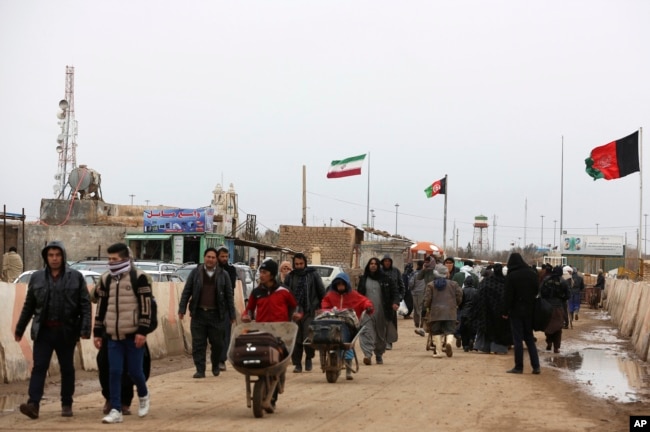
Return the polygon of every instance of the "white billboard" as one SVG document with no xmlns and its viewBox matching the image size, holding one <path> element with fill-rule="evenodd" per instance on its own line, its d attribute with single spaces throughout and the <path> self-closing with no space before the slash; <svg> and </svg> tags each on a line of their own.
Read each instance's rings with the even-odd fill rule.
<svg viewBox="0 0 650 432">
<path fill-rule="evenodd" d="M 624 256 L 624 236 L 580 235 L 564 234 L 562 238 L 562 255 L 589 255 L 612 256 Z"/>
</svg>

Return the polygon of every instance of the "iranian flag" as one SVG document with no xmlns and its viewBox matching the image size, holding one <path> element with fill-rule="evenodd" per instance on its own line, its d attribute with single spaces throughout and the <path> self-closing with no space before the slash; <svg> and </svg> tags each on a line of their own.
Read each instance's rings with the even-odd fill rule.
<svg viewBox="0 0 650 432">
<path fill-rule="evenodd" d="M 640 171 L 639 156 L 639 132 L 637 131 L 630 135 L 602 146 L 594 148 L 591 152 L 590 157 L 585 160 L 587 173 L 596 180 L 602 178 L 609 180 L 620 178 L 632 173 Z"/>
<path fill-rule="evenodd" d="M 338 178 L 352 176 L 361 174 L 361 168 L 364 160 L 367 154 L 362 155 L 350 157 L 342 160 L 336 160 L 332 161 L 327 174 L 327 178 Z"/>
<path fill-rule="evenodd" d="M 446 177 L 441 179 L 434 182 L 430 185 L 424 190 L 428 198 L 432 197 L 439 194 L 446 194 Z"/>
</svg>

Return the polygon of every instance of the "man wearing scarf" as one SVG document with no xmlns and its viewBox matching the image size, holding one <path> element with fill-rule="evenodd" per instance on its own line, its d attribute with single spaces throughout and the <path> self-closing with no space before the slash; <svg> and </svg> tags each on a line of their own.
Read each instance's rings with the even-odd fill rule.
<svg viewBox="0 0 650 432">
<path fill-rule="evenodd" d="M 305 255 L 301 253 L 296 253 L 293 258 L 293 270 L 286 276 L 284 284 L 295 297 L 298 305 L 298 312 L 304 313 L 302 319 L 297 323 L 299 327 L 295 345 L 292 355 L 292 363 L 295 365 L 293 373 L 298 373 L 302 372 L 302 362 L 303 350 L 305 354 L 305 371 L 312 371 L 312 360 L 315 354 L 313 348 L 309 347 L 303 347 L 302 341 L 307 337 L 309 326 L 313 320 L 316 312 L 320 307 L 321 302 L 325 294 L 325 289 L 321 277 L 315 269 L 307 266 L 307 259 Z"/>
<path fill-rule="evenodd" d="M 207 342 L 209 341 L 211 348 L 211 358 L 212 374 L 217 377 L 220 373 L 219 364 L 224 347 L 225 327 L 224 320 L 229 319 L 231 324 L 235 322 L 236 316 L 234 305 L 233 291 L 230 278 L 226 270 L 218 266 L 218 252 L 214 247 L 208 247 L 204 253 L 204 263 L 199 265 L 190 272 L 184 287 L 179 304 L 178 317 L 183 320 L 189 303 L 189 308 L 191 319 L 190 327 L 192 339 L 192 354 L 196 372 L 192 377 L 198 379 L 205 378 Z"/>
<path fill-rule="evenodd" d="M 383 364 L 383 354 L 385 353 L 387 344 L 397 341 L 397 311 L 400 301 L 400 295 L 396 285 L 391 278 L 382 272 L 380 260 L 374 256 L 368 261 L 358 286 L 358 292 L 370 299 L 374 306 L 375 312 L 365 325 L 360 336 L 360 345 L 364 355 L 363 364 L 371 365 L 372 354 L 375 354 L 377 364 Z"/>
<path fill-rule="evenodd" d="M 98 298 L 98 304 L 94 328 L 94 343 L 97 349 L 101 349 L 105 334 L 108 340 L 109 383 L 111 410 L 102 420 L 103 423 L 121 423 L 123 419 L 121 395 L 123 368 L 125 364 L 129 375 L 136 386 L 139 399 L 139 418 L 148 415 L 150 404 L 150 397 L 143 368 L 144 348 L 151 323 L 151 311 L 152 293 L 151 280 L 146 273 L 136 268 L 132 263 L 127 245 L 123 243 L 117 243 L 108 247 L 109 279 L 102 276 L 95 294 Z M 132 286 L 132 279 L 136 279 L 135 286 Z"/>
</svg>

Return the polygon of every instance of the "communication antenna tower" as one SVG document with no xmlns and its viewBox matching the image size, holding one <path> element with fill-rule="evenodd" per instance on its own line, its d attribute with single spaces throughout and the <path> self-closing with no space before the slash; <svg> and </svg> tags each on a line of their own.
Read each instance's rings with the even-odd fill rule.
<svg viewBox="0 0 650 432">
<path fill-rule="evenodd" d="M 65 192 L 68 185 L 68 178 L 71 171 L 77 167 L 76 155 L 78 124 L 75 119 L 74 108 L 74 67 L 66 66 L 65 97 L 59 103 L 60 110 L 57 114 L 58 121 L 61 131 L 57 138 L 58 168 L 55 177 L 54 194 L 57 199 L 65 198 Z M 68 196 L 71 194 L 72 190 L 70 190 Z"/>
</svg>

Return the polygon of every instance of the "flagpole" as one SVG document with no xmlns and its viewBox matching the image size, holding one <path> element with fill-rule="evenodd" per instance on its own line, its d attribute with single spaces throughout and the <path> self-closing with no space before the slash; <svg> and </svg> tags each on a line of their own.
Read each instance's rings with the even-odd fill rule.
<svg viewBox="0 0 650 432">
<path fill-rule="evenodd" d="M 370 195 L 370 152 L 368 152 L 368 160 L 367 181 L 367 210 L 366 227 L 370 227 L 370 211 L 369 207 Z"/>
<path fill-rule="evenodd" d="M 443 251 L 446 251 L 447 228 L 447 198 L 449 190 L 449 185 L 447 175 L 446 173 L 445 178 L 445 193 L 444 212 L 443 233 Z"/>
<path fill-rule="evenodd" d="M 639 129 L 639 172 L 640 192 L 639 215 L 639 226 L 637 240 L 637 246 L 639 261 L 639 274 L 641 274 L 642 269 L 643 265 L 642 265 L 641 242 L 642 225 L 643 203 L 643 184 L 642 155 L 642 126 Z"/>
<path fill-rule="evenodd" d="M 560 173 L 560 254 L 562 251 L 562 247 L 564 240 L 561 239 L 564 234 L 563 228 L 564 216 L 564 135 L 562 135 L 562 153 Z"/>
</svg>

